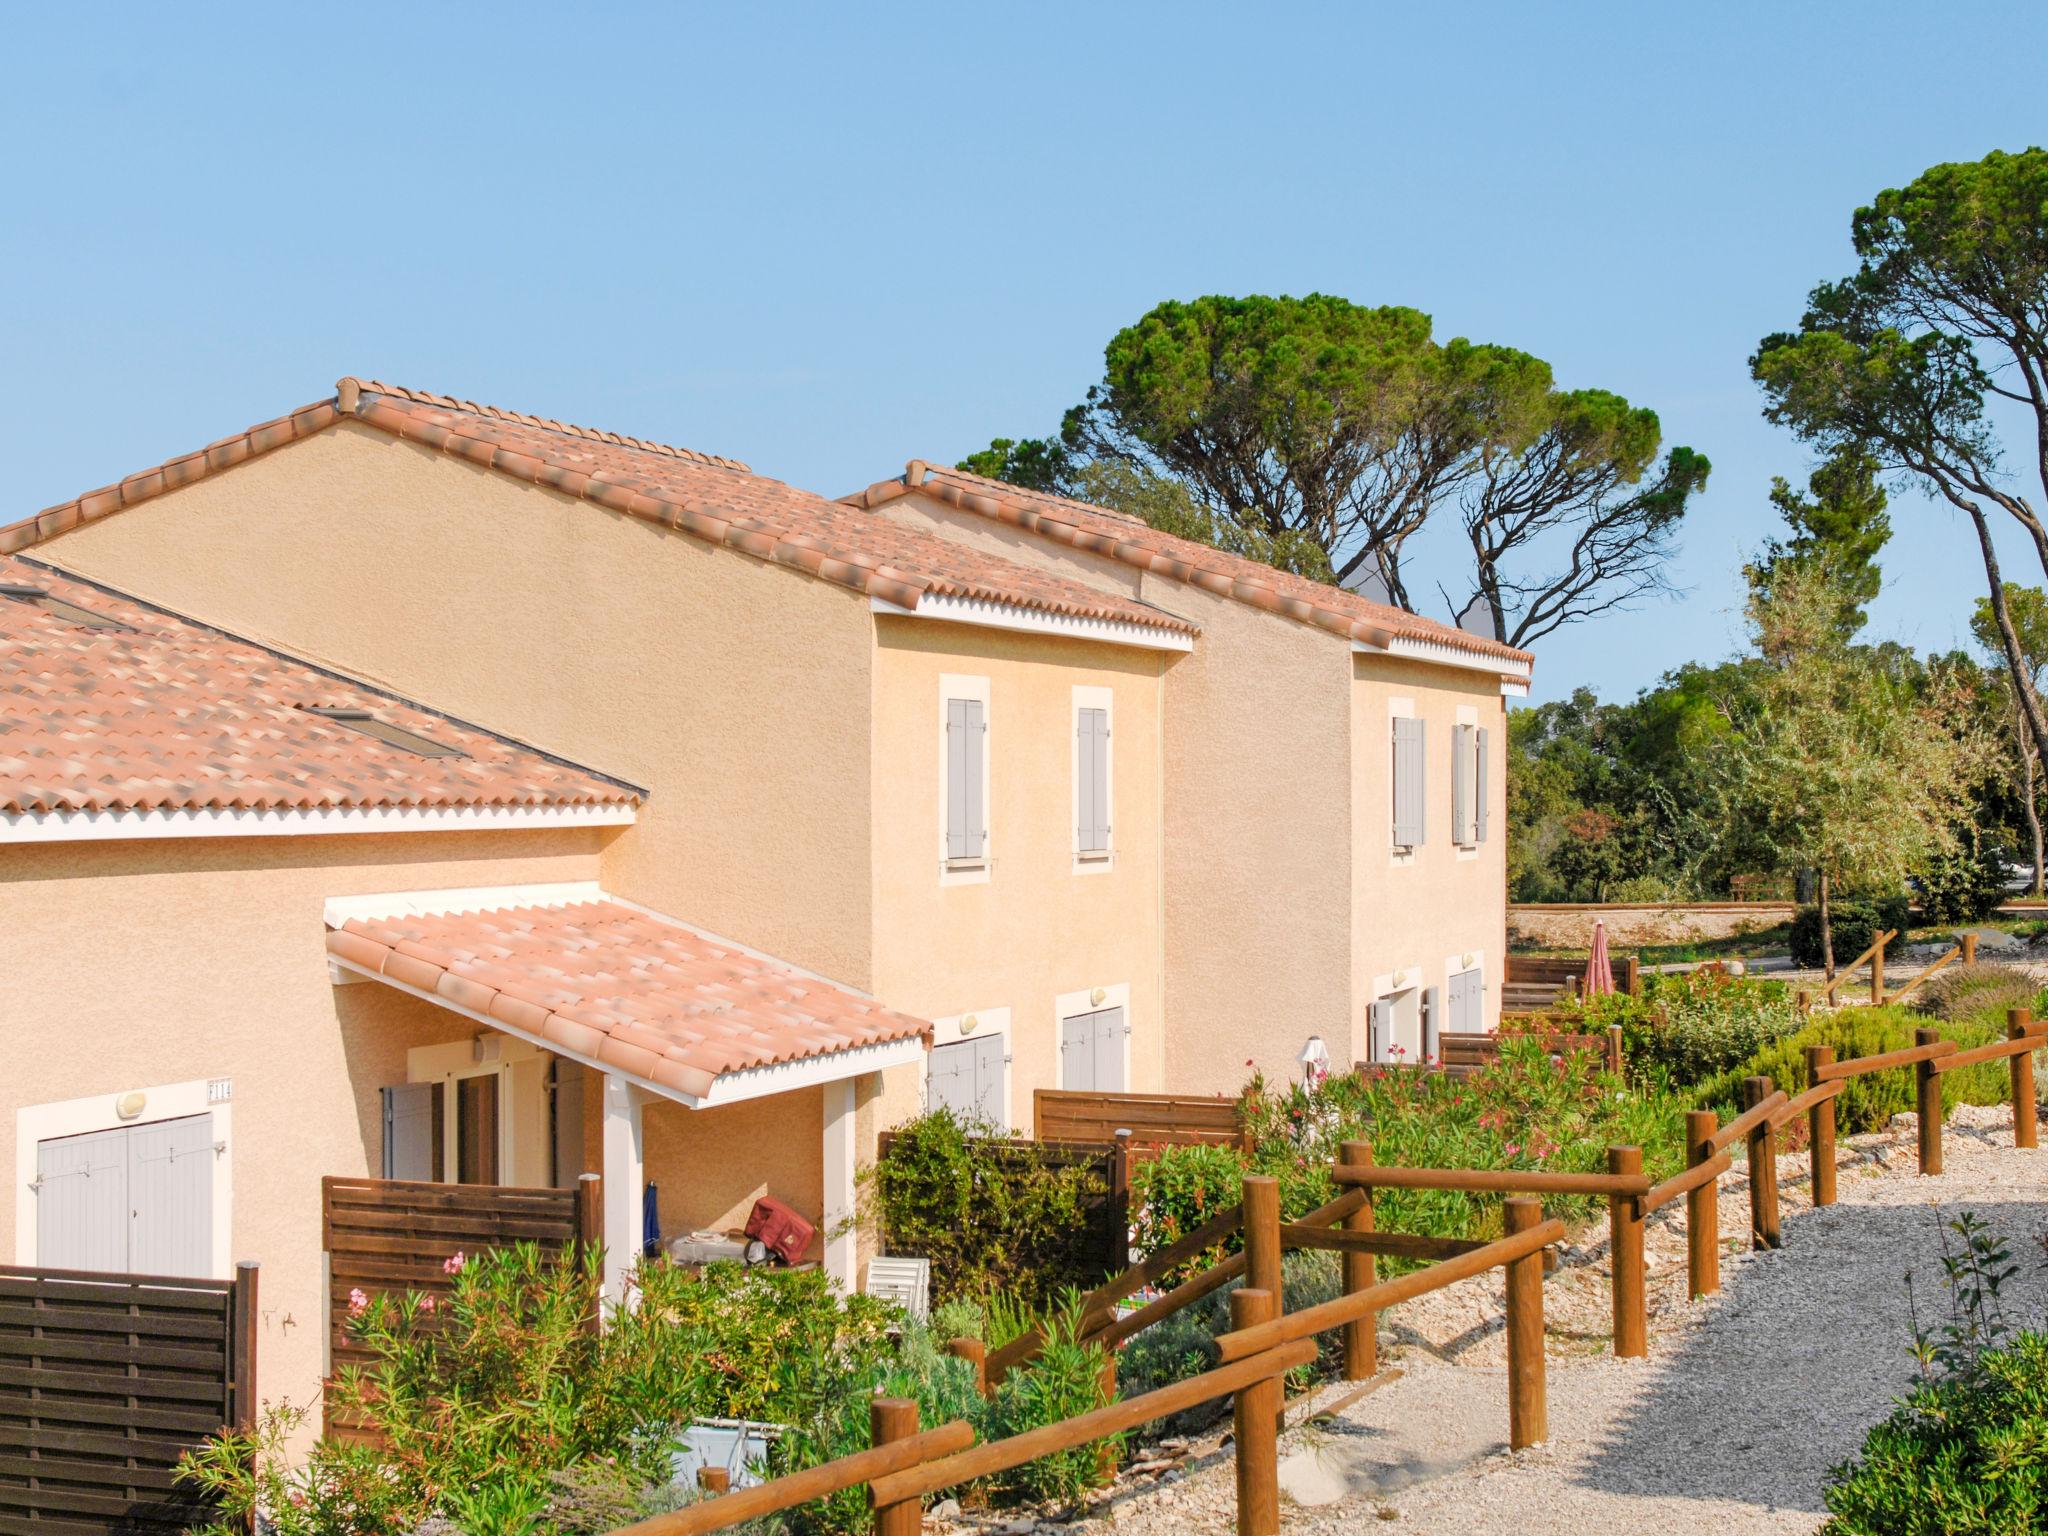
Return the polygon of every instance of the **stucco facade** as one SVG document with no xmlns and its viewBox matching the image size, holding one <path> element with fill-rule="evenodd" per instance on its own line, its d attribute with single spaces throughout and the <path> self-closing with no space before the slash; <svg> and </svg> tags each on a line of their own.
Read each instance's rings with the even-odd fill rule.
<svg viewBox="0 0 2048 1536">
<path fill-rule="evenodd" d="M 1257 1069 L 1274 1081 L 1299 1077 L 1298 1055 L 1311 1037 L 1321 1039 L 1336 1070 L 1366 1058 L 1366 1010 L 1383 994 L 1444 987 L 1447 963 L 1470 955 L 1486 977 L 1482 1019 L 1488 1028 L 1498 1021 L 1498 973 L 1505 942 L 1504 702 L 1498 673 L 1359 653 L 1350 641 L 1191 584 L 1058 543 L 914 492 L 884 503 L 881 512 L 984 550 L 1139 598 L 1198 625 L 1201 641 L 1163 674 L 1164 948 L 1168 1021 L 1165 1084 L 1170 1091 L 1233 1092 Z M 1430 837 L 1412 857 L 1397 860 L 1389 835 L 1390 703 L 1429 721 L 1436 745 L 1429 768 Z M 1489 835 L 1467 854 L 1450 846 L 1449 732 L 1462 713 L 1490 728 Z"/>
</svg>

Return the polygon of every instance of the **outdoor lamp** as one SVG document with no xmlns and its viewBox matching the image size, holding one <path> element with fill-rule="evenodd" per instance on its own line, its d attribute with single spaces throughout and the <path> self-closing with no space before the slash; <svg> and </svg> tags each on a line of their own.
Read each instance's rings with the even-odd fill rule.
<svg viewBox="0 0 2048 1536">
<path fill-rule="evenodd" d="M 1321 1036 L 1310 1036 L 1296 1059 L 1304 1068 L 1304 1083 L 1312 1088 L 1328 1074 L 1329 1055 Z"/>
</svg>

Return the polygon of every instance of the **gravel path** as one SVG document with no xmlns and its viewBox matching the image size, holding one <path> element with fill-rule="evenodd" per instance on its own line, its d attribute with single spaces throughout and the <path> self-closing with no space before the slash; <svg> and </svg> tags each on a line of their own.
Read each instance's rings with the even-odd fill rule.
<svg viewBox="0 0 2048 1536">
<path fill-rule="evenodd" d="M 1851 1455 L 1912 1375 L 1904 1274 L 1915 1273 L 1923 1310 L 1941 1306 L 1939 1220 L 1973 1209 L 2009 1238 L 2022 1273 L 2006 1293 L 2011 1316 L 2037 1320 L 2048 1306 L 2042 1242 L 2048 1227 L 2048 1153 L 2013 1149 L 2008 1110 L 1962 1108 L 1945 1136 L 1945 1175 L 1924 1180 L 1915 1173 L 1912 1118 L 1903 1116 L 1888 1133 L 1844 1143 L 1836 1206 L 1815 1211 L 1808 1201 L 1803 1157 L 1781 1160 L 1785 1247 L 1770 1255 L 1746 1252 L 1747 1191 L 1744 1179 L 1723 1178 L 1723 1292 L 1702 1305 L 1684 1301 L 1682 1226 L 1660 1216 L 1651 1229 L 1651 1359 L 1625 1363 L 1604 1355 L 1607 1299 L 1604 1246 L 1575 1251 L 1547 1285 L 1549 1443 L 1518 1454 L 1507 1453 L 1498 1282 L 1489 1276 L 1409 1304 L 1382 1320 L 1389 1363 L 1404 1374 L 1339 1413 L 1292 1430 L 1282 1441 L 1283 1524 L 1289 1533 L 1346 1532 L 1371 1519 L 1444 1536 L 1622 1536 L 1672 1524 L 1729 1535 L 1814 1531 L 1825 1517 L 1820 1492 L 1827 1469 Z M 1165 1458 L 1174 1467 L 1126 1477 L 1083 1527 L 1114 1525 L 1121 1536 L 1221 1536 L 1235 1527 L 1229 1450 L 1213 1435 Z"/>
</svg>

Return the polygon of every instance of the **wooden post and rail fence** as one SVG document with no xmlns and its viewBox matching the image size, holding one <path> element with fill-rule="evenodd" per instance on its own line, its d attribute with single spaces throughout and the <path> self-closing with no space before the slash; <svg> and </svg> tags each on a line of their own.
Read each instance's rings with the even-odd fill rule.
<svg viewBox="0 0 2048 1536">
<path fill-rule="evenodd" d="M 1835 1101 L 1859 1075 L 1910 1068 L 1916 1075 L 1921 1172 L 1941 1171 L 1940 1076 L 1965 1066 L 2003 1058 L 2010 1063 L 2016 1146 L 2038 1144 L 2033 1052 L 2048 1047 L 2048 1024 L 2014 1009 L 2004 1040 L 1965 1050 L 1925 1029 L 1913 1047 L 1838 1063 L 1829 1047 L 1808 1048 L 1809 1088 L 1791 1096 L 1762 1076 L 1745 1080 L 1743 1111 L 1723 1127 L 1712 1110 L 1687 1114 L 1685 1171 L 1652 1186 L 1643 1171 L 1640 1147 L 1610 1147 L 1606 1173 L 1410 1168 L 1378 1165 L 1366 1141 L 1345 1142 L 1329 1176 L 1345 1193 L 1291 1222 L 1282 1220 L 1277 1180 L 1252 1175 L 1243 1179 L 1241 1203 L 1118 1275 L 1083 1298 L 1081 1338 L 1106 1353 L 1106 1396 L 1113 1396 L 1115 1347 L 1144 1328 L 1239 1279 L 1214 1370 L 1002 1440 L 978 1445 L 966 1420 L 924 1429 L 915 1402 L 877 1398 L 872 1408 L 870 1449 L 740 1490 L 722 1491 L 677 1513 L 651 1517 L 614 1536 L 700 1536 L 866 1484 L 879 1536 L 917 1536 L 925 1497 L 1061 1452 L 1072 1451 L 1227 1395 L 1233 1399 L 1238 1536 L 1274 1536 L 1279 1529 L 1278 1440 L 1285 1377 L 1316 1358 L 1318 1335 L 1340 1332 L 1343 1379 L 1371 1383 L 1378 1371 L 1377 1318 L 1384 1310 L 1499 1267 L 1505 1276 L 1509 1445 L 1518 1450 L 1548 1438 L 1542 1285 L 1546 1250 L 1566 1235 L 1563 1221 L 1545 1217 L 1538 1196 L 1604 1197 L 1608 1206 L 1614 1352 L 1624 1358 L 1648 1355 L 1644 1229 L 1650 1215 L 1683 1196 L 1686 1203 L 1688 1290 L 1695 1300 L 1719 1291 L 1718 1182 L 1743 1144 L 1749 1169 L 1753 1243 L 1759 1250 L 1781 1244 L 1774 1133 L 1803 1115 L 1809 1124 L 1814 1205 L 1835 1200 Z M 1380 1189 L 1454 1190 L 1503 1195 L 1503 1236 L 1484 1242 L 1391 1232 L 1378 1228 L 1373 1195 Z M 1282 1257 L 1288 1249 L 1322 1249 L 1341 1255 L 1344 1292 L 1329 1301 L 1287 1313 L 1282 1296 Z M 984 1393 L 1044 1347 L 1040 1335 L 1029 1333 L 991 1352 L 977 1338 L 952 1341 L 951 1352 L 973 1365 Z M 1243 1247 L 1125 1315 L 1117 1305 L 1234 1239 Z M 1380 1255 L 1421 1262 L 1422 1266 L 1386 1281 L 1377 1278 Z"/>
</svg>

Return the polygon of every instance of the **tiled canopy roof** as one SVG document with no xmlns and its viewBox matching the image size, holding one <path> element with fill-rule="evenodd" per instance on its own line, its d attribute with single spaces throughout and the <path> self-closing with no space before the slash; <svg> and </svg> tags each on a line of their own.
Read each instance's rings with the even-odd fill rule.
<svg viewBox="0 0 2048 1536">
<path fill-rule="evenodd" d="M 869 510 L 915 492 L 1082 550 L 1162 574 L 1364 643 L 1382 646 L 1394 635 L 1436 643 L 1476 655 L 1525 666 L 1533 659 L 1529 653 L 1362 596 L 1151 528 L 1143 521 L 1109 509 L 1025 489 L 956 469 L 935 467 L 913 459 L 902 477 L 878 483 L 844 500 Z"/>
<path fill-rule="evenodd" d="M 110 811 L 629 806 L 639 797 L 628 787 L 388 696 L 20 558 L 0 558 L 0 815 Z M 376 723 L 416 734 L 461 755 L 424 756 L 308 710 L 319 708 L 366 711 Z"/>
<path fill-rule="evenodd" d="M 1195 627 L 1148 604 L 974 550 L 748 471 L 735 461 L 372 381 L 343 378 L 334 397 L 0 529 L 0 555 L 14 553 L 349 420 L 528 482 L 543 485 L 612 510 L 789 567 L 913 610 L 925 593 L 1019 606 L 1051 614 L 1133 624 L 1182 635 Z"/>
<path fill-rule="evenodd" d="M 873 999 L 717 937 L 607 897 L 561 905 L 506 905 L 483 909 L 349 918 L 326 937 L 330 955 L 572 1053 L 692 1098 L 705 1097 L 719 1075 L 929 1035 L 928 1023 L 883 1007 Z"/>
</svg>

